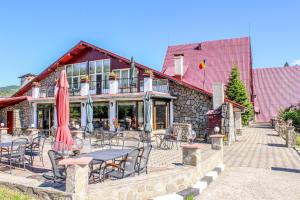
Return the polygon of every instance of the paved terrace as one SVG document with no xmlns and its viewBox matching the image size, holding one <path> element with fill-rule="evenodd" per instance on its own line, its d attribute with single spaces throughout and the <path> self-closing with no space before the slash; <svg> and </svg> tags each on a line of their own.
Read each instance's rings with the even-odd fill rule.
<svg viewBox="0 0 300 200">
<path fill-rule="evenodd" d="M 243 136 L 239 137 L 239 141 L 232 146 L 224 148 L 224 161 L 226 165 L 226 170 L 219 176 L 217 180 L 210 185 L 197 199 L 200 200 L 215 200 L 219 199 L 228 200 L 242 199 L 244 200 L 257 199 L 255 200 L 263 199 L 282 200 L 280 199 L 299 200 L 300 198 L 300 156 L 294 149 L 285 147 L 285 142 L 282 138 L 278 137 L 275 131 L 268 126 L 254 125 L 250 128 L 244 129 Z"/>
</svg>

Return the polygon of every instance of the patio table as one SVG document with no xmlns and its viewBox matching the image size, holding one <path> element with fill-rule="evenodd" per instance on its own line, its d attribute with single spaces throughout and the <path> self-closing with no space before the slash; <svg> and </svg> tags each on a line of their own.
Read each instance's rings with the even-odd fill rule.
<svg viewBox="0 0 300 200">
<path fill-rule="evenodd" d="M 106 150 L 101 150 L 93 152 L 80 155 L 80 157 L 92 157 L 94 161 L 95 160 L 100 161 L 104 161 L 114 160 L 118 158 L 120 158 L 128 154 L 132 149 L 108 149 Z"/>
</svg>

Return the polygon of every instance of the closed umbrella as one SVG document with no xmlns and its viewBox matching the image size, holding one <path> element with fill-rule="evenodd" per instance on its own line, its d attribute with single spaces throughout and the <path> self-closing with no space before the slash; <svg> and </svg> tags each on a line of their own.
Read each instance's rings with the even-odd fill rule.
<svg viewBox="0 0 300 200">
<path fill-rule="evenodd" d="M 150 95 L 147 91 L 144 102 L 145 110 L 145 121 L 144 130 L 146 133 L 150 133 L 152 131 L 151 120 L 151 106 Z"/>
<path fill-rule="evenodd" d="M 55 96 L 56 100 L 57 120 L 57 125 L 58 125 L 57 129 L 56 138 L 55 142 L 60 142 L 66 145 L 67 149 L 71 150 L 73 144 L 73 140 L 68 126 L 69 124 L 69 101 L 68 90 L 69 86 L 67 80 L 66 72 L 67 71 L 63 70 L 60 75 L 59 79 L 57 83 L 58 90 Z"/>
<path fill-rule="evenodd" d="M 135 62 L 133 57 L 131 57 L 131 61 L 130 74 L 130 87 L 131 89 L 134 84 L 134 76 L 135 66 Z"/>
<path fill-rule="evenodd" d="M 85 130 L 85 135 L 86 133 L 90 134 L 93 133 L 94 128 L 93 125 L 93 102 L 91 96 L 89 96 L 87 100 L 86 105 L 87 120 L 87 124 Z"/>
</svg>

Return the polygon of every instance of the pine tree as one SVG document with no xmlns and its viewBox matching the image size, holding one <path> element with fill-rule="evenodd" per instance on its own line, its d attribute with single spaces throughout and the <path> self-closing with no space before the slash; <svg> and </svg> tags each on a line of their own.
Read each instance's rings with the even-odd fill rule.
<svg viewBox="0 0 300 200">
<path fill-rule="evenodd" d="M 252 103 L 250 101 L 248 92 L 246 87 L 243 82 L 240 78 L 240 74 L 238 69 L 236 65 L 234 65 L 231 72 L 227 86 L 226 90 L 226 94 L 229 99 L 234 101 L 246 107 L 248 109 L 242 115 L 242 120 L 244 125 L 247 125 L 253 113 L 252 107 Z"/>
</svg>

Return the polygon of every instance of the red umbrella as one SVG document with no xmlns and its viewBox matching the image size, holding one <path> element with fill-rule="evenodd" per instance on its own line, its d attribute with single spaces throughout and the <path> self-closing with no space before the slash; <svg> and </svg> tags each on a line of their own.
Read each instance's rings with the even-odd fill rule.
<svg viewBox="0 0 300 200">
<path fill-rule="evenodd" d="M 61 73 L 57 83 L 58 90 L 55 96 L 56 100 L 57 118 L 57 123 L 58 125 L 56 137 L 56 142 L 61 142 L 65 144 L 69 150 L 70 150 L 73 144 L 73 140 L 68 126 L 69 124 L 69 101 L 68 90 L 69 86 L 67 80 L 66 72 L 64 69 Z"/>
</svg>

